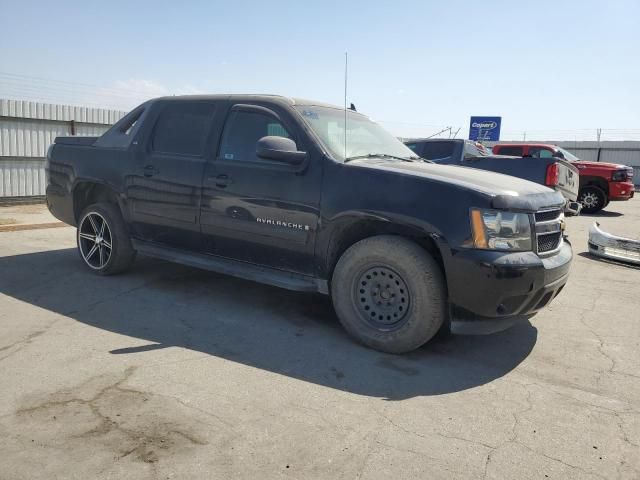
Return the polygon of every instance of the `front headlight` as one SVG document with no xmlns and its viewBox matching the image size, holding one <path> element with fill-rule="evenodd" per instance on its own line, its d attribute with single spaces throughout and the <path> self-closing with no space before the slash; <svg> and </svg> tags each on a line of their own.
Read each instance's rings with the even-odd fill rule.
<svg viewBox="0 0 640 480">
<path fill-rule="evenodd" d="M 532 241 L 530 220 L 528 214 L 507 212 L 495 210 L 471 209 L 471 224 L 473 236 L 473 244 L 475 248 L 496 250 L 519 251 L 532 251 Z"/>
<path fill-rule="evenodd" d="M 612 181 L 616 181 L 621 182 L 627 181 L 628 178 L 626 170 L 616 170 L 612 175 Z"/>
</svg>

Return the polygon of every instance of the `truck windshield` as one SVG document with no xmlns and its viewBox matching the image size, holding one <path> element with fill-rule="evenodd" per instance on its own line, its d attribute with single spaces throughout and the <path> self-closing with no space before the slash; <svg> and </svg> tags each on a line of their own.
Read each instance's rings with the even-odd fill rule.
<svg viewBox="0 0 640 480">
<path fill-rule="evenodd" d="M 574 155 L 568 151 L 562 148 L 558 147 L 558 150 L 563 154 L 565 159 L 571 161 L 579 161 L 579 159 Z"/>
<path fill-rule="evenodd" d="M 344 110 L 326 107 L 298 105 L 296 108 L 306 122 L 317 135 L 327 149 L 335 159 L 343 161 L 352 157 L 382 156 L 391 157 L 398 157 L 402 159 L 418 158 L 413 151 L 407 147 L 391 134 L 365 116 L 355 112 L 348 110 L 346 122 L 346 136 L 345 132 L 345 114 Z"/>
</svg>

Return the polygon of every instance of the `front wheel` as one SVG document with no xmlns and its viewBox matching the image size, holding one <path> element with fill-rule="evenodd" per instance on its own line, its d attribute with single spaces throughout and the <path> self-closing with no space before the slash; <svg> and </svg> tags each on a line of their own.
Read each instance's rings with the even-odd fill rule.
<svg viewBox="0 0 640 480">
<path fill-rule="evenodd" d="M 90 269 L 99 274 L 104 275 L 119 273 L 128 269 L 134 261 L 135 254 L 123 220 L 119 211 L 113 204 L 91 204 L 81 213 L 77 231 L 77 244 L 79 253 L 84 262 Z"/>
<path fill-rule="evenodd" d="M 589 186 L 580 190 L 578 198 L 578 202 L 582 204 L 582 212 L 589 214 L 595 213 L 603 209 L 608 203 L 607 196 L 603 190 L 594 186 Z"/>
<path fill-rule="evenodd" d="M 444 323 L 446 314 L 446 290 L 443 275 L 436 261 L 420 246 L 406 239 L 395 236 L 385 235 L 367 238 L 351 246 L 340 258 L 333 274 L 331 290 L 334 307 L 343 326 L 358 341 L 377 350 L 396 354 L 408 352 L 421 346 L 433 337 Z"/>
</svg>

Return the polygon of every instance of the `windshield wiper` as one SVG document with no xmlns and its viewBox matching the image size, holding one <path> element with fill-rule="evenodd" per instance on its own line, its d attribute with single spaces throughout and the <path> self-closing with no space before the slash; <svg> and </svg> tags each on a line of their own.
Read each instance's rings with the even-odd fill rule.
<svg viewBox="0 0 640 480">
<path fill-rule="evenodd" d="M 375 158 L 388 158 L 395 159 L 406 162 L 412 162 L 416 159 L 419 159 L 419 157 L 410 157 L 406 158 L 387 154 L 377 154 L 373 154 L 361 155 L 356 156 L 348 157 L 344 160 L 344 163 L 348 163 L 349 161 L 358 159 Z"/>
</svg>

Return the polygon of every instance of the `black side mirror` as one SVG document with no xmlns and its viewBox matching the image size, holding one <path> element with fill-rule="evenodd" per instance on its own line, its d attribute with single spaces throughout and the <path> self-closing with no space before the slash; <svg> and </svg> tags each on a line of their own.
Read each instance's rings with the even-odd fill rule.
<svg viewBox="0 0 640 480">
<path fill-rule="evenodd" d="M 556 151 L 558 152 L 554 152 L 552 156 L 553 158 L 557 158 L 564 159 L 564 156 L 562 152 L 560 151 Z"/>
<path fill-rule="evenodd" d="M 300 165 L 306 158 L 308 153 L 299 151 L 298 152 L 296 143 L 292 140 L 288 138 L 276 136 L 264 136 L 257 141 L 256 153 L 259 158 L 278 161 L 292 165 Z"/>
</svg>

